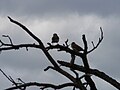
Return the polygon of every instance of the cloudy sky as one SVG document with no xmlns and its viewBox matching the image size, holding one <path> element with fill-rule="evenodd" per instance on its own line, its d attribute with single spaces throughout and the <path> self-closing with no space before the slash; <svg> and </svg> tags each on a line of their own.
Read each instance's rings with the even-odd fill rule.
<svg viewBox="0 0 120 90">
<path fill-rule="evenodd" d="M 3 34 L 8 35 L 12 38 L 14 44 L 25 43 L 34 43 L 35 41 L 27 34 L 20 28 L 16 25 L 12 24 L 7 17 L 8 15 L 17 20 L 28 27 L 32 32 L 42 40 L 45 45 L 47 45 L 46 43 L 51 41 L 52 33 L 57 32 L 60 38 L 60 44 L 63 44 L 68 37 L 70 43 L 74 41 L 82 46 L 82 42 L 81 37 L 82 34 L 86 34 L 89 46 L 89 50 L 92 47 L 91 42 L 97 43 L 100 33 L 99 27 L 103 27 L 104 36 L 104 40 L 100 45 L 98 49 L 91 53 L 88 57 L 91 68 L 95 68 L 105 72 L 107 74 L 115 79 L 120 82 L 120 64 L 119 66 L 120 60 L 120 33 L 120 0 L 0 0 L 0 39 L 8 43 L 8 39 L 2 37 Z M 13 77 L 14 79 L 19 78 L 26 82 L 34 81 L 41 82 L 51 82 L 55 84 L 61 83 L 69 81 L 69 80 L 57 73 L 51 70 L 44 72 L 44 69 L 49 65 L 51 65 L 46 58 L 44 54 L 40 50 L 34 49 L 30 49 L 27 52 L 24 48 L 17 51 L 13 50 L 14 51 L 5 51 L 0 54 L 0 68 L 9 75 Z M 114 87 L 98 78 L 93 76 L 93 78 L 96 83 L 98 90 L 112 90 L 116 90 Z M 70 56 L 63 52 L 58 52 L 54 50 L 50 52 L 56 60 L 63 60 L 70 61 Z M 11 86 L 11 83 L 0 73 L 0 90 L 4 89 Z M 78 58 L 76 61 L 77 64 L 82 64 L 80 59 Z M 39 88 L 34 88 L 34 90 L 39 90 Z M 65 90 L 70 90 L 66 88 Z M 32 89 L 27 89 L 30 90 Z"/>
</svg>

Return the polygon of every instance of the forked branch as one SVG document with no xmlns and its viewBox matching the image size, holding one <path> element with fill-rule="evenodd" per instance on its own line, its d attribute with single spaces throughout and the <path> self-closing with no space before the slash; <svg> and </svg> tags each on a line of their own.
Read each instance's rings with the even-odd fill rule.
<svg viewBox="0 0 120 90">
<path fill-rule="evenodd" d="M 103 39 L 103 32 L 102 27 L 100 27 L 101 35 L 101 37 L 99 39 L 97 44 L 95 45 L 93 41 L 92 42 L 93 48 L 86 53 L 89 53 L 93 51 L 99 46 Z"/>
<path fill-rule="evenodd" d="M 120 90 L 120 83 L 118 82 L 114 79 L 103 72 L 96 69 L 89 69 L 89 74 L 95 75 L 96 76 L 109 83 L 115 87 L 119 90 Z M 81 66 L 75 64 L 71 66 L 70 63 L 62 61 L 58 61 L 59 64 L 66 67 L 71 68 L 75 70 L 77 70 L 81 72 L 85 72 L 86 71 L 85 67 Z"/>
<path fill-rule="evenodd" d="M 11 45 L 13 45 L 12 39 L 11 39 L 9 35 L 2 35 L 3 37 L 7 37 L 9 40 Z"/>
<path fill-rule="evenodd" d="M 19 88 L 17 89 L 24 90 L 26 89 L 26 86 L 22 87 L 18 87 L 20 84 L 23 84 L 21 83 L 17 83 L 12 77 L 7 75 L 1 68 L 0 71 L 12 84 L 13 85 L 15 86 L 13 87 L 17 87 Z M 11 88 L 10 90 L 12 90 Z"/>
</svg>

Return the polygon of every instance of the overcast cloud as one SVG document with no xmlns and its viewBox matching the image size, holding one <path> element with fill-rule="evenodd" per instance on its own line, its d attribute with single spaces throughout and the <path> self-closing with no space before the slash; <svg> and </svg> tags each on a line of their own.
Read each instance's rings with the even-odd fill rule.
<svg viewBox="0 0 120 90">
<path fill-rule="evenodd" d="M 99 26 L 103 27 L 104 35 L 104 39 L 97 50 L 96 50 L 89 55 L 89 61 L 91 68 L 96 68 L 104 72 L 120 82 L 120 70 L 119 72 L 120 64 L 119 66 L 120 60 L 120 32 L 120 0 L 18 0 L 0 0 L 0 37 L 3 41 L 7 42 L 9 41 L 1 36 L 4 34 L 10 35 L 12 39 L 15 44 L 24 43 L 34 43 L 35 41 L 24 32 L 21 28 L 14 24 L 10 23 L 7 17 L 8 15 L 25 25 L 44 42 L 45 45 L 47 45 L 47 42 L 51 42 L 52 33 L 57 32 L 60 37 L 60 44 L 63 44 L 68 37 L 70 44 L 73 40 L 82 46 L 81 34 L 86 34 L 87 39 L 89 44 L 89 50 L 92 46 L 90 41 L 97 43 L 100 33 Z M 5 51 L 0 54 L 0 68 L 5 71 L 9 75 L 15 78 L 21 77 L 25 82 L 33 81 L 44 82 L 51 82 L 55 84 L 66 82 L 69 80 L 59 74 L 51 70 L 44 72 L 44 69 L 49 65 L 51 65 L 41 50 L 34 49 L 30 49 L 27 52 L 25 49 L 21 49 L 17 51 Z M 98 78 L 93 76 L 94 79 L 99 90 L 112 90 L 116 90 L 115 88 Z M 60 59 L 61 60 L 65 60 L 70 61 L 70 57 L 67 53 L 67 57 L 63 51 L 58 53 L 54 50 L 55 52 L 50 51 L 50 52 L 56 60 Z M 0 73 L 0 80 L 3 82 L 0 82 L 0 90 L 4 89 L 11 86 L 11 83 Z M 80 58 L 76 60 L 76 64 L 81 64 Z M 63 90 L 70 90 L 70 88 L 66 88 L 68 89 Z M 39 90 L 38 88 L 36 89 L 33 90 Z"/>
</svg>

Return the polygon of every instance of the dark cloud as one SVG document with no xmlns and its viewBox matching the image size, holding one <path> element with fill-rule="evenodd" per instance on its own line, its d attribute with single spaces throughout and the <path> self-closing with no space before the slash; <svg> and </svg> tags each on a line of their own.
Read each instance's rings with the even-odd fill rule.
<svg viewBox="0 0 120 90">
<path fill-rule="evenodd" d="M 58 14 L 63 14 L 71 12 L 79 12 L 81 14 L 86 14 L 93 13 L 97 14 L 102 15 L 117 14 L 115 13 L 119 14 L 119 5 L 120 1 L 119 0 L 115 0 L 113 3 L 113 0 L 104 0 L 106 1 L 102 0 L 98 1 L 94 0 L 83 0 L 85 1 L 81 0 L 58 0 L 60 1 L 52 0 L 43 0 L 45 1 L 37 0 L 32 1 L 26 0 L 25 1 L 23 0 L 19 1 L 13 0 L 8 1 L 4 0 L 0 0 L 1 1 L 0 6 L 0 10 L 1 14 L 6 15 L 6 14 L 10 15 L 14 15 L 23 16 L 21 15 L 32 16 L 30 15 L 34 16 L 45 15 L 49 14 L 56 15 L 54 14 L 60 15 Z"/>
</svg>

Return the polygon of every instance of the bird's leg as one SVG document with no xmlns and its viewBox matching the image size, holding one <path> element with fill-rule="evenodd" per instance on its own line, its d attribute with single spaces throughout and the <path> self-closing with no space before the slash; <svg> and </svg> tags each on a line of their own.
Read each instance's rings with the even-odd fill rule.
<svg viewBox="0 0 120 90">
<path fill-rule="evenodd" d="M 71 66 L 74 64 L 75 60 L 75 55 L 73 54 L 71 54 L 71 58 L 70 65 Z"/>
</svg>

